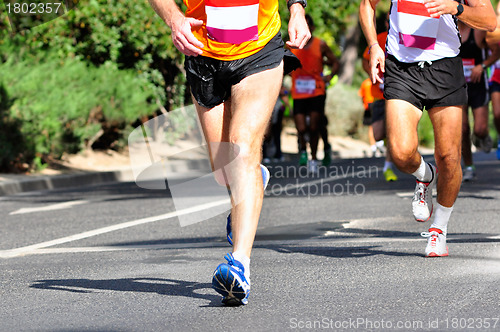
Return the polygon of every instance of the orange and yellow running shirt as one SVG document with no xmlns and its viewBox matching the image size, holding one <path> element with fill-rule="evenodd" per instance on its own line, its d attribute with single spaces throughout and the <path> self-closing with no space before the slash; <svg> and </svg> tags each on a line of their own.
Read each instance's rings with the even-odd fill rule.
<svg viewBox="0 0 500 332">
<path fill-rule="evenodd" d="M 322 78 L 323 66 L 323 58 L 321 50 L 321 40 L 315 37 L 312 37 L 308 45 L 302 49 L 291 49 L 291 50 L 301 62 L 302 66 L 291 73 L 292 81 L 292 99 L 301 99 L 310 98 L 326 94 L 325 83 Z"/>
<path fill-rule="evenodd" d="M 194 36 L 204 44 L 203 56 L 227 61 L 245 58 L 260 51 L 279 31 L 281 26 L 277 0 L 183 0 L 187 8 L 185 15 L 204 21 L 203 27 L 193 30 Z"/>
</svg>

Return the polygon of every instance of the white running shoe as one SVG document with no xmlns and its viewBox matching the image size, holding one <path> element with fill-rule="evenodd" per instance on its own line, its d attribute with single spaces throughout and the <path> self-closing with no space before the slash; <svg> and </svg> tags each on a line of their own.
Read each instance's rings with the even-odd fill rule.
<svg viewBox="0 0 500 332">
<path fill-rule="evenodd" d="M 309 160 L 308 163 L 308 173 L 314 174 L 315 175 L 319 173 L 319 164 L 318 160 Z"/>
<path fill-rule="evenodd" d="M 421 232 L 421 236 L 428 238 L 428 242 L 427 246 L 425 250 L 425 257 L 441 257 L 448 256 L 448 248 L 446 244 L 446 236 L 440 229 L 434 228 L 430 228 L 428 232 Z"/>
<path fill-rule="evenodd" d="M 463 174 L 462 182 L 467 182 L 475 180 L 476 176 L 475 167 L 473 166 L 468 166 L 464 169 Z"/>
<path fill-rule="evenodd" d="M 434 185 L 437 181 L 437 174 L 438 172 L 436 167 L 429 163 L 428 164 L 430 167 L 432 174 L 432 180 L 429 182 L 422 182 L 417 179 L 416 184 L 414 195 L 412 202 L 412 209 L 414 217 L 418 222 L 424 222 L 430 219 L 433 213 L 432 190 Z"/>
</svg>

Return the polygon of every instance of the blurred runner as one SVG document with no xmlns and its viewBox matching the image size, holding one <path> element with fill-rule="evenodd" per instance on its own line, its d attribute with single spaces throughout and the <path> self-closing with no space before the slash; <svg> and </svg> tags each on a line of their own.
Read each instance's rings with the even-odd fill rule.
<svg viewBox="0 0 500 332">
<path fill-rule="evenodd" d="M 296 70 L 291 74 L 292 78 L 292 97 L 294 101 L 293 113 L 299 139 L 299 150 L 300 156 L 299 165 L 308 165 L 308 172 L 317 174 L 319 165 L 317 158 L 317 152 L 320 130 L 323 125 L 326 129 L 325 119 L 326 83 L 330 81 L 337 72 L 339 68 L 339 62 L 326 42 L 316 37 L 312 37 L 303 49 L 292 49 L 292 52 L 301 60 L 302 67 Z M 309 135 L 309 143 L 311 151 L 311 161 L 308 160 L 305 135 L 307 131 Z M 315 28 L 312 18 L 306 14 L 306 20 L 312 34 Z M 323 65 L 331 65 L 331 74 L 323 76 Z M 309 124 L 306 123 L 306 117 L 309 117 Z M 324 146 L 327 147 L 327 141 Z"/>
</svg>

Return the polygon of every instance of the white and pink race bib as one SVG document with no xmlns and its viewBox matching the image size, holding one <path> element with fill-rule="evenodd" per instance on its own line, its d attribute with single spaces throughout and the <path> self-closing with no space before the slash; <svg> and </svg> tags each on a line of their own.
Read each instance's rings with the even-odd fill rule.
<svg viewBox="0 0 500 332">
<path fill-rule="evenodd" d="M 213 40 L 220 42 L 234 44 L 240 44 L 244 42 L 258 40 L 258 26 L 259 0 L 205 0 L 205 8 L 207 16 L 207 21 L 206 25 L 208 33 L 208 37 Z"/>
<path fill-rule="evenodd" d="M 425 50 L 434 50 L 436 43 L 440 23 L 439 18 L 431 18 L 422 0 L 398 0 L 397 13 L 400 32 L 399 33 L 399 43 L 407 47 L 415 48 Z"/>
<path fill-rule="evenodd" d="M 295 84 L 295 92 L 299 94 L 313 94 L 316 88 L 316 82 L 314 78 L 313 77 L 305 76 L 301 76 L 296 79 Z"/>
</svg>

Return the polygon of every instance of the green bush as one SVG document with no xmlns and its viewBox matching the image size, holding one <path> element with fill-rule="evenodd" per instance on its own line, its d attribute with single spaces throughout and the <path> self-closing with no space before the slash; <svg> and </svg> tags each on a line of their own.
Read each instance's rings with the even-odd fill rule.
<svg viewBox="0 0 500 332">
<path fill-rule="evenodd" d="M 2 83 L 0 83 L 0 171 L 10 172 L 24 169 L 24 162 L 34 157 L 26 150 L 25 141 L 21 131 L 22 124 L 20 120 L 12 118 L 10 115 L 10 109 L 14 101 L 9 95 L 9 94 Z"/>
<path fill-rule="evenodd" d="M 115 66 L 107 65 L 98 68 L 75 59 L 69 59 L 64 62 L 48 54 L 47 57 L 38 61 L 31 59 L 16 61 L 12 58 L 0 65 L 0 71 L 4 74 L 2 79 L 12 93 L 14 101 L 10 107 L 9 118 L 21 123 L 20 130 L 24 138 L 28 155 L 44 159 L 51 158 L 58 158 L 65 152 L 76 152 L 84 148 L 89 148 L 107 135 L 115 135 L 114 140 L 122 136 L 138 118 L 152 114 L 157 107 L 155 103 L 155 86 L 131 71 L 119 70 Z"/>
<path fill-rule="evenodd" d="M 426 147 L 433 147 L 434 145 L 434 135 L 432 123 L 429 116 L 427 111 L 424 111 L 422 116 L 418 125 L 418 130 L 419 144 L 420 144 Z"/>
<path fill-rule="evenodd" d="M 140 76 L 154 84 L 157 97 L 168 110 L 184 105 L 185 99 L 184 78 L 182 74 L 183 55 L 176 49 L 170 37 L 170 30 L 152 9 L 147 0 L 136 1 L 118 0 L 114 1 L 102 0 L 83 0 L 78 3 L 77 7 L 61 17 L 39 26 L 10 35 L 7 29 L 0 30 L 0 57 L 5 59 L 14 53 L 20 57 L 40 59 L 46 50 L 63 62 L 73 58 L 98 66 L 111 64 L 119 69 L 132 69 Z M 183 1 L 177 1 L 180 5 Z"/>
<path fill-rule="evenodd" d="M 362 126 L 362 119 L 364 110 L 361 99 L 358 95 L 358 90 L 354 87 L 338 83 L 334 86 L 328 89 L 325 109 L 329 120 L 328 131 L 331 135 L 342 136 L 352 136 L 359 138 L 360 130 Z"/>
</svg>

